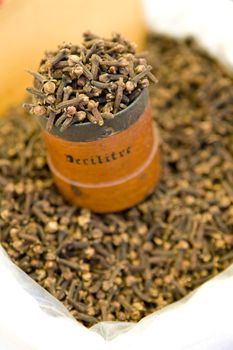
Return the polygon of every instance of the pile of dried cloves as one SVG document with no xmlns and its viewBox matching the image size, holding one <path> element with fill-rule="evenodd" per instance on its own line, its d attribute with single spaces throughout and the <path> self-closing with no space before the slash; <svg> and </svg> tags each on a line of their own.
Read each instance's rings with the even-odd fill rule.
<svg viewBox="0 0 233 350">
<path fill-rule="evenodd" d="M 45 56 L 42 60 L 38 72 L 28 71 L 34 78 L 34 87 L 27 88 L 28 92 L 33 95 L 33 103 L 24 105 L 33 115 L 40 117 L 45 116 L 48 118 L 47 125 L 48 132 L 55 125 L 63 131 L 73 124 L 88 121 L 94 124 L 103 125 L 105 119 L 111 119 L 115 117 L 116 113 L 124 109 L 135 100 L 142 90 L 149 86 L 149 79 L 155 82 L 157 81 L 151 71 L 152 66 L 148 65 L 144 53 L 137 54 L 135 51 L 135 45 L 122 37 L 120 34 L 113 34 L 111 39 L 107 39 L 101 38 L 89 32 L 84 33 L 84 40 L 82 45 L 74 45 L 67 43 L 61 44 L 56 52 L 46 52 Z"/>
<path fill-rule="evenodd" d="M 88 327 L 102 320 L 135 321 L 181 298 L 197 287 L 229 266 L 233 261 L 233 116 L 233 76 L 218 62 L 201 49 L 190 39 L 181 41 L 159 35 L 150 38 L 149 44 L 150 60 L 157 70 L 160 83 L 155 87 L 151 85 L 151 101 L 153 113 L 162 137 L 163 172 L 160 183 L 153 194 L 140 204 L 126 211 L 115 214 L 97 215 L 85 209 L 81 210 L 67 204 L 55 188 L 48 168 L 39 129 L 34 120 L 20 109 L 9 111 L 7 118 L 0 120 L 0 241 L 12 260 L 30 276 L 62 302 L 76 319 Z"/>
</svg>

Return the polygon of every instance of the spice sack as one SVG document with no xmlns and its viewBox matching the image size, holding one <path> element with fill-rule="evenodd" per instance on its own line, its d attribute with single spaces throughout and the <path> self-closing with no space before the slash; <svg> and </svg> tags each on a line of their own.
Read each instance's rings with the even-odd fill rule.
<svg viewBox="0 0 233 350">
<path fill-rule="evenodd" d="M 112 350 L 142 349 L 173 350 L 229 350 L 233 348 L 233 264 L 221 273 L 209 280 L 180 300 L 144 317 L 138 322 L 119 322 L 107 321 L 98 323 L 88 329 L 74 319 L 61 302 L 54 297 L 38 284 L 11 261 L 3 247 L 0 246 L 0 350 L 37 350 L 64 349 L 73 350 L 77 349 Z M 233 43 L 232 39 L 233 27 L 233 2 L 229 0 L 175 0 L 145 0 L 143 4 L 149 30 L 178 38 L 193 36 L 201 46 L 230 70 L 233 66 Z M 114 11 L 114 2 L 109 2 Z M 233 236 L 233 231 L 228 233 Z"/>
</svg>

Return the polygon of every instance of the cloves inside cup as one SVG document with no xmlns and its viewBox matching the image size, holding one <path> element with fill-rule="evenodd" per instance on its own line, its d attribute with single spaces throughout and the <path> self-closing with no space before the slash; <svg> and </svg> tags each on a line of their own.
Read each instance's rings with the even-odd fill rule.
<svg viewBox="0 0 233 350">
<path fill-rule="evenodd" d="M 26 90 L 33 96 L 32 103 L 24 105 L 37 119 L 41 127 L 48 154 L 48 163 L 56 184 L 60 191 L 68 201 L 79 206 L 89 208 L 97 212 L 107 212 L 123 210 L 139 202 L 152 192 L 159 178 L 160 170 L 159 139 L 157 130 L 152 121 L 148 92 L 149 80 L 155 83 L 157 80 L 151 72 L 152 68 L 147 62 L 144 53 L 136 54 L 135 45 L 124 38 L 119 34 L 115 34 L 109 39 L 101 38 L 89 32 L 84 34 L 84 40 L 81 45 L 61 44 L 55 52 L 48 51 L 41 61 L 38 72 L 30 72 L 34 78 L 34 86 Z"/>
</svg>

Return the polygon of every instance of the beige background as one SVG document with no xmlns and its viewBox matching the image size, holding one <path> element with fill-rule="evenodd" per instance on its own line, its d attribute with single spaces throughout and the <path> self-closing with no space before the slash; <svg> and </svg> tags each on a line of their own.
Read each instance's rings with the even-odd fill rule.
<svg viewBox="0 0 233 350">
<path fill-rule="evenodd" d="M 127 37 L 135 41 L 141 50 L 143 43 L 145 31 L 140 0 L 68 0 L 64 1 L 60 0 L 9 0 L 4 2 L 0 9 L 0 110 L 1 113 L 8 105 L 21 101 L 25 96 L 25 87 L 31 84 L 31 79 L 25 71 L 27 69 L 36 69 L 40 59 L 45 49 L 51 49 L 55 48 L 57 44 L 63 41 L 70 41 L 77 44 L 81 39 L 82 32 L 89 29 L 100 35 L 107 35 L 114 31 L 119 31 Z"/>
</svg>

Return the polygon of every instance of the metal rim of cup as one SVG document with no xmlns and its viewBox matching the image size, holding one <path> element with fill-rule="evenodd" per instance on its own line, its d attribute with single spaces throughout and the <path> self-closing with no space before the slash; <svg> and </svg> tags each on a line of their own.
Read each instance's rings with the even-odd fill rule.
<svg viewBox="0 0 233 350">
<path fill-rule="evenodd" d="M 147 105 L 148 101 L 148 89 L 143 89 L 139 96 L 125 109 L 117 113 L 114 119 L 106 120 L 103 126 L 95 125 L 90 122 L 73 124 L 68 128 L 62 132 L 55 125 L 49 133 L 54 136 L 60 138 L 64 140 L 76 142 L 84 142 L 93 141 L 105 138 L 122 131 L 126 129 L 138 120 L 138 119 L 143 113 Z M 39 117 L 38 121 L 41 127 L 44 129 L 46 128 L 47 118 L 45 117 Z"/>
</svg>

